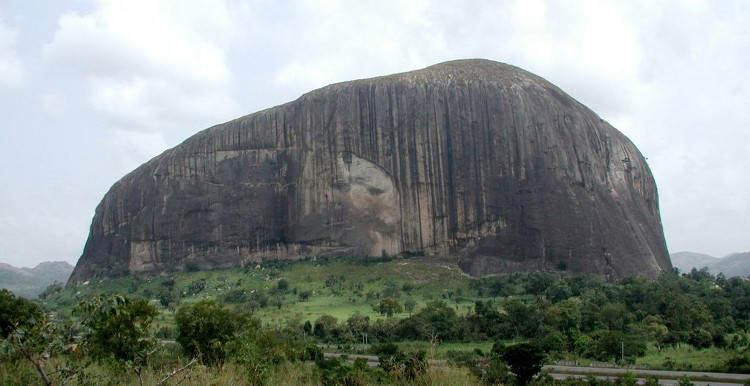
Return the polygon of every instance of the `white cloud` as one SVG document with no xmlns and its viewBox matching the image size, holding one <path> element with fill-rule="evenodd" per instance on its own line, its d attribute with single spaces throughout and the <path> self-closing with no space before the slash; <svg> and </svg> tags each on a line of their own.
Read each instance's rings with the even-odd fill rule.
<svg viewBox="0 0 750 386">
<path fill-rule="evenodd" d="M 286 51 L 279 53 L 287 57 L 283 66 L 277 73 L 275 80 L 281 86 L 300 85 L 308 88 L 319 87 L 333 82 L 419 68 L 431 64 L 433 58 L 448 53 L 442 30 L 429 18 L 428 11 L 434 5 L 429 1 L 400 2 L 396 1 L 371 1 L 355 2 L 334 0 L 323 2 L 309 0 L 300 2 L 294 11 L 294 21 L 287 24 L 277 38 Z"/>
<path fill-rule="evenodd" d="M 747 241 L 750 181 L 744 168 L 750 149 L 750 115 L 746 113 L 750 92 L 750 35 L 747 28 L 750 1 L 661 0 L 566 1 L 556 0 L 378 0 L 298 0 L 284 3 L 265 0 L 89 0 L 46 8 L 46 19 L 32 2 L 17 1 L 10 19 L 0 18 L 0 91 L 12 86 L 32 95 L 14 99 L 3 112 L 10 116 L 50 117 L 49 123 L 7 125 L 28 130 L 1 130 L 6 147 L 17 137 L 54 133 L 82 137 L 91 147 L 77 152 L 101 166 L 101 174 L 113 179 L 202 128 L 291 99 L 313 88 L 336 82 L 422 68 L 449 59 L 481 57 L 517 65 L 550 80 L 628 135 L 648 158 L 660 190 L 663 221 L 670 247 L 718 255 L 748 249 Z M 56 231 L 30 222 L 44 222 L 44 214 L 29 216 L 30 223 L 18 227 L 52 234 Z M 49 201 L 68 208 L 73 199 L 50 194 Z M 43 41 L 50 42 L 42 50 L 46 61 L 29 61 Z M 87 171 L 75 182 L 90 189 L 91 170 Z M 30 138 L 22 143 L 45 145 L 47 138 Z M 81 221 L 79 244 L 85 241 L 85 224 Z M 2 240 L 23 240 L 23 234 L 14 234 Z M 101 161 L 116 157 L 121 167 Z M 51 14 L 83 4 L 77 11 Z M 46 24 L 48 20 L 57 20 L 57 29 Z M 22 104 L 35 101 L 35 111 Z M 80 99 L 77 87 L 89 93 Z M 70 76 L 71 67 L 81 76 Z M 96 132 L 106 127 L 106 136 Z"/>
<path fill-rule="evenodd" d="M 115 0 L 109 1 L 99 0 L 92 12 L 84 14 L 76 12 L 66 13 L 59 18 L 59 27 L 52 42 L 44 47 L 43 52 L 47 58 L 82 72 L 88 80 L 90 88 L 90 107 L 108 123 L 110 129 L 117 131 L 113 143 L 139 144 L 132 156 L 154 155 L 153 146 L 142 150 L 144 134 L 161 139 L 155 142 L 160 146 L 173 142 L 217 122 L 235 117 L 239 112 L 238 105 L 230 93 L 232 76 L 227 64 L 227 52 L 230 41 L 240 27 L 236 22 L 230 6 L 225 2 L 203 0 Z M 146 160 L 139 158 L 137 164 Z"/>
<path fill-rule="evenodd" d="M 64 100 L 60 98 L 60 96 L 54 93 L 47 93 L 42 96 L 40 102 L 45 113 L 49 116 L 53 118 L 60 118 L 64 115 L 66 108 L 66 104 Z"/>
<path fill-rule="evenodd" d="M 0 88 L 16 88 L 23 84 L 25 73 L 20 59 L 16 51 L 17 32 L 7 27 L 0 23 Z"/>
<path fill-rule="evenodd" d="M 135 169 L 147 160 L 163 152 L 167 147 L 167 143 L 162 134 L 158 132 L 146 133 L 148 132 L 137 132 L 120 129 L 114 131 L 112 139 L 112 144 L 120 164 L 128 171 Z"/>
</svg>

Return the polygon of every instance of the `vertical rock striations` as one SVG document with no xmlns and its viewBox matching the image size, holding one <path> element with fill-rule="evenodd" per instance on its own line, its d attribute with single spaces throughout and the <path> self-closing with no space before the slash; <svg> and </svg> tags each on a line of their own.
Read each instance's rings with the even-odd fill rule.
<svg viewBox="0 0 750 386">
<path fill-rule="evenodd" d="M 247 262 L 325 256 L 375 255 L 409 252 L 457 258 L 462 269 L 477 276 L 507 272 L 557 268 L 602 274 L 614 279 L 635 274 L 653 276 L 671 267 L 662 232 L 655 182 L 642 155 L 625 136 L 548 81 L 512 66 L 485 60 L 464 60 L 444 63 L 413 72 L 331 85 L 307 94 L 290 103 L 256 113 L 204 130 L 131 172 L 113 186 L 96 209 L 88 241 L 69 282 L 128 274 L 149 275 L 195 267 L 202 269 L 240 265 Z"/>
</svg>

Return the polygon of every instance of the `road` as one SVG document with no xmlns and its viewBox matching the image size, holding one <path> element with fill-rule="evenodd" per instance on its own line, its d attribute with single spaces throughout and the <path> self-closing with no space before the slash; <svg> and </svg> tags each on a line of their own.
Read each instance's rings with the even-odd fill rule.
<svg viewBox="0 0 750 386">
<path fill-rule="evenodd" d="M 592 376 L 602 379 L 612 380 L 629 372 L 636 376 L 641 384 L 651 376 L 658 378 L 661 385 L 676 385 L 680 379 L 686 376 L 697 386 L 728 386 L 743 385 L 750 380 L 750 374 L 719 373 L 682 371 L 654 370 L 614 368 L 586 367 L 547 365 L 542 369 L 548 372 L 554 379 L 565 379 L 570 377 L 581 378 Z M 324 358 L 336 358 L 345 356 L 351 360 L 362 358 L 367 360 L 369 366 L 378 366 L 378 357 L 369 355 L 331 353 L 325 353 Z M 445 360 L 431 360 L 432 365 L 445 365 Z"/>
<path fill-rule="evenodd" d="M 645 378 L 653 376 L 665 380 L 682 378 L 686 376 L 692 380 L 697 385 L 696 380 L 708 382 L 715 386 L 723 383 L 735 385 L 741 385 L 750 380 L 750 374 L 712 373 L 697 371 L 679 371 L 657 370 L 626 369 L 616 368 L 587 367 L 567 366 L 556 366 L 544 366 L 544 370 L 548 371 L 551 374 L 557 374 L 564 378 L 568 374 L 590 375 L 613 376 L 620 376 L 630 372 L 638 377 Z"/>
</svg>

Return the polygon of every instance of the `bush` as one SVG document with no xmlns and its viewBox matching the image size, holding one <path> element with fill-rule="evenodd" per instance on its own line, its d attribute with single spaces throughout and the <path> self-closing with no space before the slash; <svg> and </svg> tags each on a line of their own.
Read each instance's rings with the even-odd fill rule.
<svg viewBox="0 0 750 386">
<path fill-rule="evenodd" d="M 329 343 L 336 340 L 340 334 L 338 326 L 338 322 L 336 318 L 330 315 L 323 315 L 317 319 L 314 324 L 313 335 L 321 341 L 324 342 Z"/>
<path fill-rule="evenodd" d="M 690 333 L 689 343 L 697 349 L 701 349 L 710 347 L 713 342 L 713 337 L 711 333 L 704 329 L 700 328 L 695 330 Z"/>
<path fill-rule="evenodd" d="M 137 365 L 145 364 L 145 356 L 157 345 L 150 335 L 150 327 L 154 317 L 158 314 L 158 310 L 145 299 L 132 299 L 118 295 L 110 296 L 102 295 L 97 298 L 82 303 L 74 310 L 76 314 L 81 315 L 84 329 L 83 340 L 89 351 L 97 359 L 107 359 L 111 357 L 118 361 L 125 362 L 142 362 Z"/>
<path fill-rule="evenodd" d="M 298 297 L 300 302 L 303 302 L 308 300 L 312 295 L 312 290 L 306 290 L 299 292 L 299 293 Z"/>
<path fill-rule="evenodd" d="M 746 354 L 738 354 L 726 361 L 725 366 L 725 371 L 731 373 L 741 373 L 745 374 L 750 373 L 750 357 Z"/>
<path fill-rule="evenodd" d="M 259 327 L 259 322 L 251 319 L 244 315 L 237 314 L 229 310 L 212 300 L 203 300 L 197 303 L 180 307 L 175 317 L 178 333 L 176 340 L 187 354 L 200 359 L 203 363 L 220 366 L 226 358 L 225 345 L 245 328 L 255 328 Z"/>
<path fill-rule="evenodd" d="M 625 359 L 632 362 L 635 357 L 639 357 L 645 355 L 647 346 L 645 340 L 633 335 L 627 335 L 619 331 L 596 331 L 590 335 L 592 339 L 586 355 L 591 358 L 604 361 L 615 360 L 619 360 L 623 354 L 623 346 Z"/>
<path fill-rule="evenodd" d="M 44 314 L 38 304 L 25 298 L 17 297 L 10 291 L 3 289 L 0 292 L 0 331 L 2 334 L 2 338 L 6 338 L 10 333 L 18 327 L 30 327 L 43 318 Z"/>
<path fill-rule="evenodd" d="M 278 280 L 277 285 L 277 290 L 283 292 L 284 292 L 288 289 L 289 285 L 288 281 L 286 279 L 282 278 Z"/>
<path fill-rule="evenodd" d="M 232 361 L 243 367 L 248 382 L 253 385 L 263 384 L 274 367 L 286 362 L 310 359 L 310 346 L 298 336 L 279 330 L 246 330 L 227 344 L 227 352 Z M 318 351 L 313 352 L 315 359 L 323 354 Z"/>
<path fill-rule="evenodd" d="M 422 350 L 406 354 L 401 351 L 394 343 L 382 343 L 384 344 L 375 345 L 370 349 L 374 354 L 378 355 L 380 368 L 387 373 L 394 379 L 398 381 L 412 381 L 423 375 L 427 370 L 426 351 Z"/>
<path fill-rule="evenodd" d="M 447 359 L 449 364 L 458 367 L 462 367 L 467 369 L 476 376 L 481 377 L 482 372 L 478 365 L 477 361 L 478 357 L 481 357 L 481 349 L 478 354 L 477 352 L 469 352 L 465 351 L 449 350 L 446 354 Z"/>
<path fill-rule="evenodd" d="M 540 372 L 545 358 L 544 353 L 540 347 L 531 343 L 521 343 L 501 348 L 493 347 L 493 351 L 499 351 L 503 361 L 506 362 L 515 376 L 519 385 L 523 386 L 529 383 L 534 375 Z"/>
<path fill-rule="evenodd" d="M 57 293 L 61 292 L 64 288 L 64 284 L 60 282 L 55 281 L 53 284 L 51 284 L 40 294 L 38 296 L 39 299 L 43 300 L 56 293 Z M 136 283 L 135 281 L 132 283 Z"/>
</svg>

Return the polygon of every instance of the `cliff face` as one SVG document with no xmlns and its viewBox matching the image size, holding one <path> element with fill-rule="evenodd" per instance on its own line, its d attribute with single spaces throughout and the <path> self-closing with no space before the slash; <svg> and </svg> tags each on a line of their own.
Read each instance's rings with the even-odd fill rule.
<svg viewBox="0 0 750 386">
<path fill-rule="evenodd" d="M 636 274 L 652 276 L 671 267 L 662 232 L 655 182 L 642 155 L 625 136 L 548 81 L 512 66 L 484 60 L 446 62 L 414 72 L 336 84 L 305 94 L 297 100 L 204 130 L 131 172 L 114 185 L 97 207 L 86 246 L 69 282 L 128 274 L 148 275 L 195 266 L 205 269 L 240 265 L 247 262 L 324 256 L 379 255 L 408 252 L 457 257 L 463 270 L 477 276 L 513 271 L 559 268 L 603 274 L 613 278 Z"/>
</svg>

